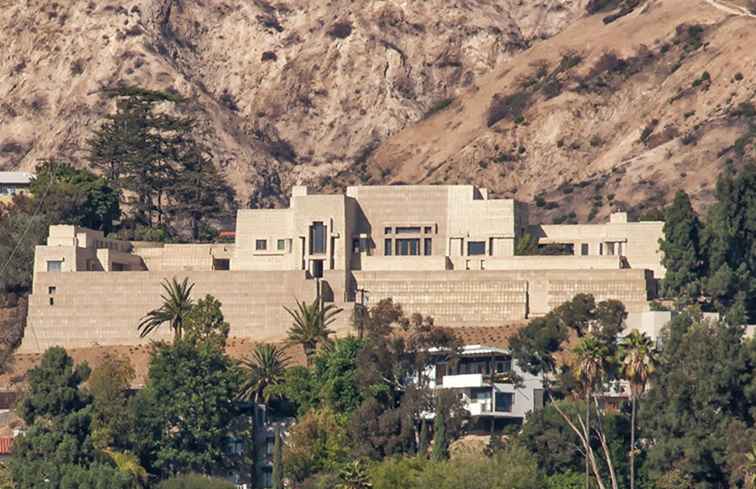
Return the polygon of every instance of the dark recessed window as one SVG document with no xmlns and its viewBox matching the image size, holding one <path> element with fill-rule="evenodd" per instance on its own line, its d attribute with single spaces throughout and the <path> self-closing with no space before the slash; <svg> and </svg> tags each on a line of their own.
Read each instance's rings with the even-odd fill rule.
<svg viewBox="0 0 756 489">
<path fill-rule="evenodd" d="M 63 261 L 61 260 L 55 260 L 51 261 L 47 261 L 47 272 L 61 272 L 62 270 L 62 265 Z"/>
<path fill-rule="evenodd" d="M 425 238 L 424 241 L 424 253 L 422 253 L 426 256 L 428 256 L 432 255 L 432 239 L 430 238 Z"/>
<path fill-rule="evenodd" d="M 581 246 L 581 255 L 586 256 L 589 254 L 589 245 L 586 243 L 582 243 Z"/>
<path fill-rule="evenodd" d="M 286 240 L 284 239 L 278 239 L 277 242 L 277 250 L 280 251 L 285 251 L 286 247 Z"/>
<path fill-rule="evenodd" d="M 432 226 L 425 226 L 424 229 L 424 233 L 427 234 L 431 234 L 433 233 L 433 229 Z"/>
<path fill-rule="evenodd" d="M 385 227 L 384 230 L 384 234 L 392 234 L 392 227 Z"/>
<path fill-rule="evenodd" d="M 509 393 L 495 392 L 495 412 L 511 412 L 514 400 L 514 394 Z"/>
<path fill-rule="evenodd" d="M 396 239 L 396 256 L 416 256 L 420 254 L 420 239 Z"/>
<path fill-rule="evenodd" d="M 262 251 L 267 249 L 267 240 L 261 239 L 259 239 L 255 241 L 255 249 L 258 251 Z"/>
<path fill-rule="evenodd" d="M 311 254 L 322 254 L 326 252 L 326 228 L 323 222 L 314 222 L 310 227 L 310 249 Z"/>
<path fill-rule="evenodd" d="M 397 227 L 396 230 L 396 234 L 420 234 L 422 229 L 418 226 L 414 227 Z"/>
<path fill-rule="evenodd" d="M 485 241 L 468 241 L 468 256 L 481 255 L 485 255 Z"/>
<path fill-rule="evenodd" d="M 352 254 L 356 254 L 360 252 L 360 239 L 358 238 L 353 238 L 352 241 Z"/>
<path fill-rule="evenodd" d="M 384 242 L 384 255 L 387 256 L 391 256 L 392 254 L 392 240 L 390 239 L 385 239 Z"/>
</svg>

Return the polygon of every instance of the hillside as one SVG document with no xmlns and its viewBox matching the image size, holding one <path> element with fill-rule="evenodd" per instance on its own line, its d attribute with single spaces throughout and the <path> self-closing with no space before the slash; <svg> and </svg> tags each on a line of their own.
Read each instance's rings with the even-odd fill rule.
<svg viewBox="0 0 756 489">
<path fill-rule="evenodd" d="M 605 26 L 601 14 L 580 19 L 555 37 L 536 44 L 483 78 L 440 113 L 389 138 L 374 154 L 367 165 L 374 179 L 416 183 L 473 182 L 497 193 L 535 201 L 538 218 L 560 222 L 604 218 L 612 209 L 621 208 L 640 214 L 656 209 L 671 199 L 675 191 L 682 188 L 694 195 L 699 207 L 711 201 L 716 177 L 729 159 L 736 165 L 753 158 L 756 123 L 752 104 L 756 99 L 756 17 L 737 5 L 700 0 L 652 0 L 623 18 Z"/>
<path fill-rule="evenodd" d="M 343 0 L 328 2 L 248 0 L 201 1 L 161 0 L 115 0 L 106 3 L 90 1 L 0 0 L 0 133 L 0 169 L 32 169 L 39 159 L 57 157 L 82 164 L 89 135 L 103 115 L 115 107 L 102 95 L 102 89 L 122 83 L 178 92 L 192 101 L 187 110 L 201 121 L 220 168 L 237 190 L 243 205 L 252 194 L 256 205 L 276 205 L 293 182 L 304 181 L 317 184 L 340 172 L 352 179 L 364 178 L 364 160 L 386 137 L 412 125 L 440 103 L 479 83 L 487 73 L 507 65 L 511 57 L 537 41 L 559 32 L 584 13 L 587 0 L 562 0 L 534 3 L 511 0 L 485 0 L 402 2 L 386 1 L 354 2 Z"/>
</svg>

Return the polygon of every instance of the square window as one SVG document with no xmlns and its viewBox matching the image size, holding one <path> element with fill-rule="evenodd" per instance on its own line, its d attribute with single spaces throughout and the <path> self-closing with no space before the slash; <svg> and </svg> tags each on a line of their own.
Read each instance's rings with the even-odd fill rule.
<svg viewBox="0 0 756 489">
<path fill-rule="evenodd" d="M 286 240 L 284 239 L 278 239 L 277 242 L 277 250 L 280 251 L 284 251 L 286 248 Z"/>
<path fill-rule="evenodd" d="M 385 227 L 384 230 L 384 234 L 392 234 L 392 227 Z"/>
<path fill-rule="evenodd" d="M 48 294 L 50 295 L 54 295 L 56 292 L 56 287 L 54 286 L 49 286 L 48 289 Z"/>
<path fill-rule="evenodd" d="M 424 229 L 424 233 L 427 234 L 431 234 L 433 233 L 432 226 L 425 226 Z"/>
<path fill-rule="evenodd" d="M 267 249 L 267 240 L 261 239 L 259 239 L 255 241 L 255 249 L 258 251 L 263 251 Z"/>
<path fill-rule="evenodd" d="M 419 249 L 420 243 L 420 239 L 396 239 L 396 256 L 417 256 L 421 254 Z"/>
<path fill-rule="evenodd" d="M 61 260 L 50 260 L 52 261 L 47 261 L 47 272 L 61 272 L 62 270 L 62 265 L 63 261 Z"/>
<path fill-rule="evenodd" d="M 507 393 L 495 392 L 495 410 L 498 412 L 511 412 L 512 410 L 514 399 L 514 393 Z"/>
</svg>

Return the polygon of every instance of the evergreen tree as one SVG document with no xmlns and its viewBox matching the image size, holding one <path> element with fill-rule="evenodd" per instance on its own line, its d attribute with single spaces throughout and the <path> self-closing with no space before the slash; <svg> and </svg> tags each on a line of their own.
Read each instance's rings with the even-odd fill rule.
<svg viewBox="0 0 756 489">
<path fill-rule="evenodd" d="M 739 445 L 749 447 L 756 443 L 753 407 L 756 403 L 754 376 L 756 364 L 756 342 L 743 340 L 743 328 L 723 321 L 715 323 L 703 321 L 697 311 L 686 311 L 674 318 L 664 331 L 659 365 L 653 382 L 641 407 L 642 437 L 649 441 L 647 468 L 657 487 L 673 487 L 672 479 L 686 481 L 684 487 L 694 487 L 702 489 L 717 489 L 725 487 L 738 487 L 738 464 L 730 464 L 735 460 L 731 447 Z"/>
<path fill-rule="evenodd" d="M 708 279 L 706 285 L 706 290 L 722 313 L 735 305 L 748 311 L 750 317 L 756 312 L 756 252 L 756 174 L 756 169 L 749 164 L 736 175 L 730 167 L 718 179 L 716 190 L 717 202 L 711 207 L 708 217 L 706 231 L 706 241 L 708 252 Z"/>
<path fill-rule="evenodd" d="M 427 453 L 429 446 L 429 436 L 428 423 L 423 419 L 419 422 L 421 423 L 420 436 L 419 440 L 418 455 L 424 458 L 427 457 Z"/>
<path fill-rule="evenodd" d="M 186 340 L 180 340 L 174 345 L 157 344 L 151 356 L 147 384 L 136 400 L 136 415 L 139 420 L 136 437 L 139 441 L 138 449 L 144 466 L 152 472 L 167 475 L 179 472 L 192 472 L 209 475 L 222 474 L 235 467 L 239 459 L 229 453 L 229 440 L 241 438 L 245 429 L 240 423 L 240 413 L 234 400 L 241 384 L 241 373 L 237 365 L 221 349 L 209 344 L 196 345 Z"/>
<path fill-rule="evenodd" d="M 230 211 L 234 200 L 234 192 L 218 172 L 212 161 L 212 157 L 207 148 L 190 138 L 179 148 L 180 152 L 177 156 L 177 169 L 175 181 L 168 190 L 168 196 L 171 200 L 170 213 L 174 219 L 187 219 L 189 223 L 191 239 L 197 241 L 200 237 L 202 229 L 201 225 L 208 216 L 219 218 Z"/>
<path fill-rule="evenodd" d="M 446 434 L 446 427 L 445 418 L 447 414 L 446 412 L 446 408 L 443 402 L 437 402 L 436 412 L 434 418 L 434 432 L 431 459 L 435 461 L 442 461 L 448 459 L 448 442 Z"/>
<path fill-rule="evenodd" d="M 73 361 L 61 347 L 53 347 L 45 352 L 38 367 L 31 369 L 29 373 L 29 390 L 20 404 L 19 414 L 29 428 L 25 433 L 15 439 L 10 468 L 15 487 L 19 489 L 30 489 L 43 488 L 64 489 L 81 487 L 125 489 L 134 485 L 134 481 L 129 475 L 121 473 L 111 464 L 99 457 L 93 445 L 90 429 L 91 419 L 91 397 L 79 387 L 89 374 L 89 369 L 85 364 L 74 366 Z"/>
<path fill-rule="evenodd" d="M 663 294 L 667 297 L 685 297 L 691 299 L 697 297 L 700 291 L 699 287 L 703 269 L 703 260 L 701 246 L 701 224 L 690 202 L 688 195 L 684 191 L 679 191 L 665 213 L 664 237 L 660 242 L 660 249 L 664 254 L 662 262 L 666 269 L 665 277 L 662 285 Z"/>
<path fill-rule="evenodd" d="M 275 437 L 273 457 L 272 480 L 272 489 L 284 489 L 283 470 L 283 452 L 281 435 L 279 426 L 275 426 Z"/>
</svg>

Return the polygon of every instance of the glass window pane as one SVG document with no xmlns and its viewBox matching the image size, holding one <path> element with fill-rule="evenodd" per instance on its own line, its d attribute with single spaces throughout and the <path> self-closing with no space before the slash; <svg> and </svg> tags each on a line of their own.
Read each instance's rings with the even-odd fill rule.
<svg viewBox="0 0 756 489">
<path fill-rule="evenodd" d="M 323 222 L 314 222 L 310 228 L 310 240 L 311 254 L 321 254 L 326 252 L 326 228 Z"/>
<path fill-rule="evenodd" d="M 424 229 L 424 233 L 427 234 L 431 234 L 433 231 L 431 226 L 425 226 Z"/>
<path fill-rule="evenodd" d="M 416 256 L 420 254 L 420 239 L 396 239 L 396 256 Z"/>
<path fill-rule="evenodd" d="M 390 227 L 385 227 L 384 230 L 384 234 L 392 234 L 392 228 Z"/>
<path fill-rule="evenodd" d="M 432 239 L 430 238 L 425 238 L 424 241 L 424 256 L 428 256 L 432 255 Z"/>
<path fill-rule="evenodd" d="M 421 230 L 422 229 L 419 226 L 415 227 L 397 227 L 396 229 L 396 233 L 399 234 L 420 234 Z"/>
<path fill-rule="evenodd" d="M 479 255 L 485 255 L 485 241 L 468 241 L 468 256 Z"/>
<path fill-rule="evenodd" d="M 285 241 L 284 239 L 281 239 L 277 240 L 277 250 L 282 251 L 286 250 L 285 249 Z"/>
<path fill-rule="evenodd" d="M 47 264 L 47 271 L 50 272 L 61 272 L 62 270 L 62 261 L 58 260 L 54 261 L 48 261 Z"/>
<path fill-rule="evenodd" d="M 387 256 L 391 256 L 392 254 L 392 240 L 390 239 L 385 239 L 384 242 L 384 255 Z"/>
<path fill-rule="evenodd" d="M 513 393 L 505 393 L 495 392 L 495 410 L 498 412 L 511 412 L 513 403 Z"/>
<path fill-rule="evenodd" d="M 267 240 L 256 240 L 255 245 L 255 249 L 258 250 L 266 250 L 267 248 Z"/>
</svg>

